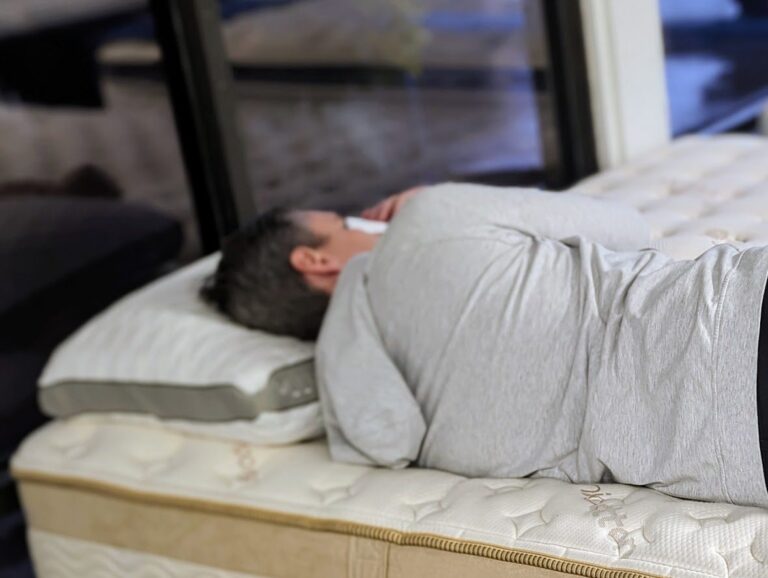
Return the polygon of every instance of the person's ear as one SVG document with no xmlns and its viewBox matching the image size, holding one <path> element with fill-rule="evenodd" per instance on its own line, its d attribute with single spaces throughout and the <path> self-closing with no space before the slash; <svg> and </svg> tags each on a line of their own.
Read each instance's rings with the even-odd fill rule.
<svg viewBox="0 0 768 578">
<path fill-rule="evenodd" d="M 293 249 L 290 254 L 289 259 L 291 266 L 297 271 L 305 275 L 334 275 L 339 273 L 342 268 L 342 263 L 334 256 L 321 250 L 305 246 L 298 246 Z"/>
</svg>

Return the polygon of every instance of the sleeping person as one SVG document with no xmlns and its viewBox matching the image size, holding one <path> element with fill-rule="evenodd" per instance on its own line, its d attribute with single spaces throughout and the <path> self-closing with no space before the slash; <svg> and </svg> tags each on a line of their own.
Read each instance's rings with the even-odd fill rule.
<svg viewBox="0 0 768 578">
<path fill-rule="evenodd" d="M 768 408 L 766 356 L 758 358 L 763 296 L 768 269 L 768 249 L 718 245 L 694 260 L 675 260 L 649 247 L 649 228 L 640 214 L 629 206 L 581 196 L 463 184 L 442 184 L 393 196 L 362 215 L 391 222 L 382 236 L 347 227 L 350 222 L 333 213 L 273 211 L 265 214 L 226 242 L 218 269 L 203 294 L 233 319 L 248 326 L 313 340 L 317 334 L 316 371 L 331 455 L 340 461 L 400 468 L 412 463 L 475 477 L 552 477 L 576 483 L 615 482 L 648 486 L 679 497 L 768 507 L 761 443 L 767 449 L 768 412 L 758 418 L 758 407 Z"/>
</svg>

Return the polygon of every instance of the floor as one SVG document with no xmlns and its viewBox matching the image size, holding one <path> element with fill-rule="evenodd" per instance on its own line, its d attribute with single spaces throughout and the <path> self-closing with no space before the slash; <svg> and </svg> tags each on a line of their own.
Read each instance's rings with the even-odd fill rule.
<svg viewBox="0 0 768 578">
<path fill-rule="evenodd" d="M 22 514 L 18 511 L 0 514 L 0 578 L 34 578 L 34 573 L 28 558 L 24 541 L 23 522 Z"/>
<path fill-rule="evenodd" d="M 14 563 L 10 563 L 8 566 L 0 567 L 0 578 L 34 578 L 35 574 L 30 561 L 27 559 Z"/>
</svg>

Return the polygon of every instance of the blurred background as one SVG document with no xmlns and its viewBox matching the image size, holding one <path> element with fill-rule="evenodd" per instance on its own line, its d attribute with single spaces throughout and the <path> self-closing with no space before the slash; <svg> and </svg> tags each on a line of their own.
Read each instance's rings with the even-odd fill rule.
<svg viewBox="0 0 768 578">
<path fill-rule="evenodd" d="M 8 458 L 24 435 L 44 420 L 35 403 L 35 380 L 53 348 L 79 325 L 125 293 L 216 248 L 221 238 L 259 211 L 278 205 L 356 212 L 385 196 L 415 185 L 453 179 L 561 190 L 609 164 L 601 150 L 601 103 L 594 94 L 605 76 L 590 61 L 590 35 L 600 30 L 585 15 L 597 9 L 587 0 L 172 0 L 3 0 L 0 4 L 0 384 L 0 578 L 30 576 L 22 519 L 7 469 Z M 654 111 L 663 140 L 687 134 L 758 130 L 768 93 L 768 0 L 637 0 L 650 10 L 652 29 L 623 52 L 602 54 L 630 76 L 637 56 L 655 50 L 657 35 L 664 43 L 656 65 L 664 111 Z M 638 82 L 621 85 L 638 99 L 654 89 Z M 623 123 L 643 124 L 643 107 L 625 112 Z"/>
</svg>

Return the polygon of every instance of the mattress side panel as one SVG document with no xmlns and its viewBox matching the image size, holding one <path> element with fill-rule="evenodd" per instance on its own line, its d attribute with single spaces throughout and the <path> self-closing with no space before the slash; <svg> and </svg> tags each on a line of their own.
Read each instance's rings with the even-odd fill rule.
<svg viewBox="0 0 768 578">
<path fill-rule="evenodd" d="M 125 551 L 134 554 L 184 562 L 234 573 L 238 576 L 324 578 L 331 576 L 346 578 L 414 578 L 431 575 L 449 578 L 471 576 L 482 578 L 520 577 L 531 578 L 563 578 L 581 575 L 426 547 L 397 545 L 386 541 L 280 524 L 201 510 L 187 510 L 171 505 L 148 504 L 78 488 L 25 480 L 20 483 L 20 491 L 31 534 L 37 533 Z M 33 549 L 36 567 L 47 564 Z M 74 551 L 58 555 L 75 556 Z M 77 577 L 88 578 L 87 572 Z M 69 543 L 63 539 L 61 548 Z"/>
</svg>

